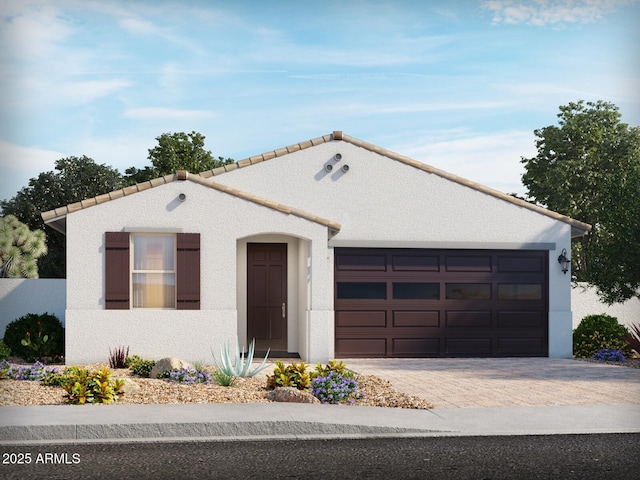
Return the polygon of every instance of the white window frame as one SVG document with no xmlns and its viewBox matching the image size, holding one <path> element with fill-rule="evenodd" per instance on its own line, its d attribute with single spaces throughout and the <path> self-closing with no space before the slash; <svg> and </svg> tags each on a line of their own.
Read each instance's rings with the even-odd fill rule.
<svg viewBox="0 0 640 480">
<path fill-rule="evenodd" d="M 175 233 L 142 232 L 134 233 L 132 232 L 130 236 L 130 275 L 131 309 L 148 309 L 175 310 L 177 307 L 177 237 Z M 174 282 L 173 285 L 173 306 L 168 306 L 157 307 L 151 306 L 136 306 L 136 293 L 134 287 L 134 278 L 136 274 L 155 274 L 164 275 L 168 274 L 173 275 Z M 172 248 L 173 257 L 172 261 L 173 269 L 135 269 L 135 238 L 146 237 L 169 237 L 173 239 L 173 250 Z"/>
</svg>

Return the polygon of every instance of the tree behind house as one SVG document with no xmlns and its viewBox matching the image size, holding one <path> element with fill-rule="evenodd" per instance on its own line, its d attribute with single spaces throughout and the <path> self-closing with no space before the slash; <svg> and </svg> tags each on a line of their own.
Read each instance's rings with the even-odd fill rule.
<svg viewBox="0 0 640 480">
<path fill-rule="evenodd" d="M 159 144 L 148 151 L 148 157 L 152 165 L 141 169 L 131 167 L 125 171 L 125 180 L 128 185 L 175 173 L 179 170 L 186 170 L 192 173 L 198 173 L 213 169 L 226 164 L 233 163 L 233 159 L 220 157 L 215 159 L 210 150 L 205 150 L 204 145 L 205 136 L 197 132 L 193 131 L 188 134 L 183 132 L 175 133 L 165 133 L 155 138 Z"/>
<path fill-rule="evenodd" d="M 545 207 L 592 225 L 593 232 L 573 242 L 572 273 L 575 280 L 588 282 L 596 287 L 602 300 L 608 304 L 640 296 L 640 178 L 640 127 L 630 127 L 622 122 L 618 107 L 604 101 L 590 102 L 579 101 L 559 108 L 559 126 L 549 126 L 534 131 L 538 153 L 536 157 L 522 160 L 526 170 L 521 180 L 528 190 L 528 196 Z"/>
</svg>

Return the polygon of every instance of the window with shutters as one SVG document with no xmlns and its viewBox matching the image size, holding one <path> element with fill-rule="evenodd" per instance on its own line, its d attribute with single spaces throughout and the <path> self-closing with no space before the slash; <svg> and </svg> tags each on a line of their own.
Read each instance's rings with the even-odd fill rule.
<svg viewBox="0 0 640 480">
<path fill-rule="evenodd" d="M 176 252 L 175 235 L 163 235 L 133 234 L 131 238 L 132 246 L 132 278 L 131 282 L 132 300 L 132 308 L 176 308 Z"/>
<path fill-rule="evenodd" d="M 105 309 L 149 308 L 168 309 L 200 309 L 200 235 L 192 233 L 160 234 L 147 233 L 105 232 Z"/>
</svg>

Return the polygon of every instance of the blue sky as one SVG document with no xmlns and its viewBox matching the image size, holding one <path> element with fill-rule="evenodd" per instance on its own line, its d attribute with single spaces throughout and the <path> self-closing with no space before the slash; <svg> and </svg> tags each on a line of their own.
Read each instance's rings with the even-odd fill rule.
<svg viewBox="0 0 640 480">
<path fill-rule="evenodd" d="M 640 126 L 640 0 L 627 0 L 349 1 L 230 1 L 5 0 L 0 3 L 0 113 L 0 199 L 9 199 L 41 172 L 53 170 L 57 158 L 85 155 L 119 170 L 149 165 L 148 152 L 162 133 L 198 131 L 206 136 L 205 147 L 215 155 L 240 159 L 340 130 L 347 134 L 507 193 L 523 193 L 521 157 L 535 156 L 534 129 L 557 123 L 558 106 L 581 99 L 610 101 L 620 107 L 624 122 Z"/>
</svg>

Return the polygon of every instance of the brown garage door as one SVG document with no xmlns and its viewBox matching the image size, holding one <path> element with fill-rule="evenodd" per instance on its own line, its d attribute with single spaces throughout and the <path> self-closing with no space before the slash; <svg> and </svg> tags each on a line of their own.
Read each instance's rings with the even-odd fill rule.
<svg viewBox="0 0 640 480">
<path fill-rule="evenodd" d="M 335 345 L 337 357 L 419 357 L 472 356 L 485 357 L 508 356 L 548 356 L 548 320 L 547 251 L 526 251 L 335 248 Z"/>
</svg>

